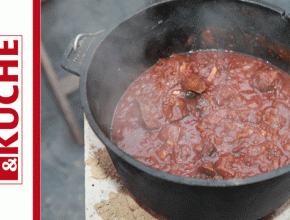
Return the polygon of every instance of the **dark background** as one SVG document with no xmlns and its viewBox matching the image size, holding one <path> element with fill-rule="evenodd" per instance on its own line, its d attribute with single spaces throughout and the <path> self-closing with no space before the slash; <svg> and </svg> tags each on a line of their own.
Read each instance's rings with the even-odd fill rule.
<svg viewBox="0 0 290 220">
<path fill-rule="evenodd" d="M 85 179 L 84 164 L 84 146 L 80 146 L 73 138 L 46 77 L 45 73 L 42 68 L 41 83 L 41 118 L 42 122 L 41 127 L 41 212 L 43 220 L 80 220 L 85 219 L 85 192 L 84 183 Z M 45 0 L 42 1 L 41 18 L 41 38 L 43 43 L 52 62 L 58 77 L 62 78 L 70 74 L 60 68 L 60 61 L 65 50 L 70 42 L 80 33 L 93 33 L 104 29 L 114 23 L 121 22 L 125 14 L 130 14 L 137 10 L 137 8 L 152 1 L 145 0 Z M 83 130 L 83 113 L 81 107 L 79 93 L 77 91 L 67 97 Z M 274 3 L 282 8 L 288 13 L 290 12 L 290 0 L 267 0 L 267 2 Z"/>
</svg>

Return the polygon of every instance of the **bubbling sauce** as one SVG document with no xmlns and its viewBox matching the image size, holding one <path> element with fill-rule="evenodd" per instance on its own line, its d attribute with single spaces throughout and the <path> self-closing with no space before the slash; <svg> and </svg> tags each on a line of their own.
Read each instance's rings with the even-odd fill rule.
<svg viewBox="0 0 290 220">
<path fill-rule="evenodd" d="M 290 140 L 289 136 L 290 110 L 290 78 L 287 74 L 257 58 L 231 52 L 201 51 L 184 55 L 174 55 L 167 59 L 162 59 L 154 66 L 142 74 L 127 90 L 119 102 L 114 114 L 111 130 L 111 139 L 121 149 L 139 161 L 149 166 L 172 174 L 195 178 L 212 179 L 224 179 L 243 178 L 261 174 L 278 169 L 290 163 Z"/>
</svg>

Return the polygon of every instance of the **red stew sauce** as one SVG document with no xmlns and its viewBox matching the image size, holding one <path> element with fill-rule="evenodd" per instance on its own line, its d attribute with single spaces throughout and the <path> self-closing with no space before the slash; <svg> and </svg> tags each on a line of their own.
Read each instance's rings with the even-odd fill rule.
<svg viewBox="0 0 290 220">
<path fill-rule="evenodd" d="M 290 163 L 290 140 L 289 136 L 290 110 L 290 78 L 287 74 L 257 58 L 230 52 L 202 51 L 183 55 L 174 55 L 168 59 L 162 59 L 154 66 L 142 74 L 128 89 L 120 101 L 115 111 L 111 131 L 111 137 L 115 144 L 124 151 L 141 162 L 152 167 L 172 174 L 195 178 L 212 179 L 222 179 L 243 178 L 257 175 L 278 169 Z"/>
</svg>

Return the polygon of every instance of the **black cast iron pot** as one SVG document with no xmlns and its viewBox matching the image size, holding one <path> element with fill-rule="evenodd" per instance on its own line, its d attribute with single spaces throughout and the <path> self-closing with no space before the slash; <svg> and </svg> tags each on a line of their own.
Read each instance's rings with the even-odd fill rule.
<svg viewBox="0 0 290 220">
<path fill-rule="evenodd" d="M 82 103 L 85 114 L 92 129 L 105 145 L 123 182 L 135 196 L 154 210 L 172 219 L 241 219 L 254 220 L 262 217 L 278 208 L 290 198 L 290 165 L 272 172 L 250 178 L 227 180 L 208 180 L 187 178 L 166 173 L 149 167 L 132 158 L 114 145 L 110 139 L 110 128 L 114 110 L 120 98 L 132 82 L 141 74 L 153 65 L 161 58 L 168 57 L 174 53 L 185 53 L 189 51 L 213 49 L 220 50 L 228 50 L 262 58 L 286 72 L 290 74 L 290 21 L 282 9 L 267 4 L 261 1 L 248 0 L 240 1 L 226 0 L 220 1 L 214 0 L 163 1 L 152 2 L 148 5 L 143 7 L 139 12 L 107 30 L 98 37 L 82 36 L 79 41 L 75 52 L 72 43 L 64 56 L 62 63 L 63 68 L 75 74 L 80 75 L 80 90 Z"/>
</svg>

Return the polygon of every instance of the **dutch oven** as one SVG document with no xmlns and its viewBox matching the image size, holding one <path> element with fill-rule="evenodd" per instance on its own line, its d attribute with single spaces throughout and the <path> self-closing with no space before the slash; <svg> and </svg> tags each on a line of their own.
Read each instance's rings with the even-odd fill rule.
<svg viewBox="0 0 290 220">
<path fill-rule="evenodd" d="M 144 165 L 128 155 L 114 145 L 110 139 L 110 129 L 114 110 L 119 100 L 132 82 L 161 58 L 166 58 L 175 53 L 186 53 L 190 51 L 213 49 L 231 51 L 258 57 L 272 64 L 290 75 L 290 19 L 282 9 L 258 0 L 245 0 L 241 1 L 227 0 L 198 0 L 166 1 L 153 1 L 142 8 L 135 14 L 106 30 L 99 37 L 79 36 L 74 49 L 72 42 L 65 53 L 61 64 L 63 68 L 75 74 L 80 75 L 80 91 L 82 104 L 87 120 L 95 133 L 105 145 L 118 173 L 126 186 L 136 197 L 150 208 L 171 219 L 258 219 L 270 213 L 285 203 L 290 197 L 290 165 L 262 175 L 242 179 L 222 180 L 209 180 L 189 178 L 169 174 Z"/>
</svg>

